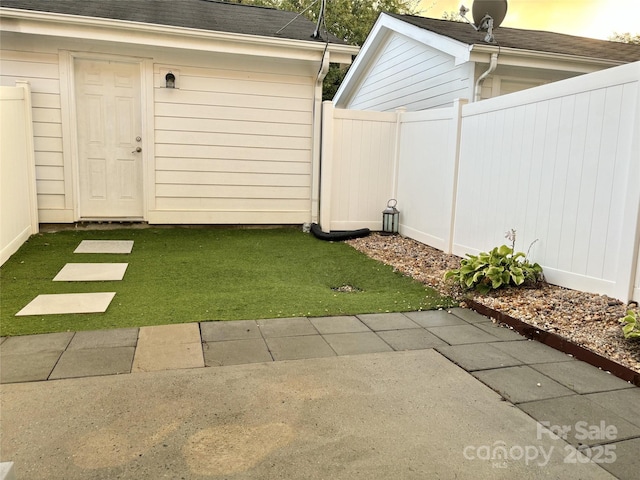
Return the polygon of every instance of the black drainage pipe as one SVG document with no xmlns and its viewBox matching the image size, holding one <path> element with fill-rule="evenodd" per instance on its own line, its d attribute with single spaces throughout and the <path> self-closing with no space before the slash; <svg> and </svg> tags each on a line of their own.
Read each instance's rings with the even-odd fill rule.
<svg viewBox="0 0 640 480">
<path fill-rule="evenodd" d="M 358 238 L 364 237 L 370 235 L 370 229 L 366 228 L 356 230 L 346 231 L 339 231 L 325 232 L 315 223 L 311 223 L 311 231 L 316 238 L 327 241 L 341 241 Z"/>
</svg>

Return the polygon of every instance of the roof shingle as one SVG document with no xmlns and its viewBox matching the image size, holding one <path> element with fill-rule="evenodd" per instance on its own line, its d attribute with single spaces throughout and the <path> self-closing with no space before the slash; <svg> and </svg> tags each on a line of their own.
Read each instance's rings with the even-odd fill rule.
<svg viewBox="0 0 640 480">
<path fill-rule="evenodd" d="M 43 12 L 92 17 L 198 29 L 223 32 L 310 41 L 323 42 L 327 39 L 313 39 L 312 35 L 315 29 L 315 24 L 302 16 L 296 17 L 296 13 L 269 8 L 238 4 L 226 3 L 214 0 L 2 0 L 0 7 Z M 330 34 L 328 39 L 332 43 L 345 44 L 345 42 Z"/>
<path fill-rule="evenodd" d="M 502 47 L 584 57 L 625 62 L 640 61 L 640 45 L 601 40 L 543 31 L 518 29 L 503 27 L 494 30 L 495 41 Z M 393 17 L 415 26 L 453 39 L 469 45 L 489 45 L 483 40 L 486 34 L 482 32 L 476 32 L 472 26 L 466 23 L 408 15 L 388 14 Z"/>
</svg>

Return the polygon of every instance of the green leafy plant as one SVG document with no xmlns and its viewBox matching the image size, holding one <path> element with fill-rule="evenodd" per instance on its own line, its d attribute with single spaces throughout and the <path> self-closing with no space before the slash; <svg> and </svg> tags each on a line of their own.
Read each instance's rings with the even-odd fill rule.
<svg viewBox="0 0 640 480">
<path fill-rule="evenodd" d="M 628 310 L 626 316 L 620 319 L 620 323 L 623 323 L 622 329 L 625 339 L 640 339 L 640 322 L 638 322 L 638 317 L 636 312 L 632 310 Z"/>
<path fill-rule="evenodd" d="M 512 246 L 503 245 L 495 248 L 488 252 L 483 252 L 477 255 L 467 254 L 467 258 L 461 260 L 461 268 L 448 271 L 445 275 L 445 279 L 454 281 L 465 289 L 475 288 L 478 292 L 485 294 L 492 290 L 508 286 L 520 286 L 526 284 L 534 284 L 543 280 L 542 268 L 539 264 L 528 262 L 526 253 L 520 252 L 514 252 L 516 233 L 513 229 L 506 233 L 506 238 L 512 241 Z"/>
</svg>

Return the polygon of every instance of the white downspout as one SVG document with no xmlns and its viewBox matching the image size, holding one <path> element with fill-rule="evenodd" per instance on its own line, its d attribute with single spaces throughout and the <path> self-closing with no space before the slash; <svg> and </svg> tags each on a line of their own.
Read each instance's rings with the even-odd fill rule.
<svg viewBox="0 0 640 480">
<path fill-rule="evenodd" d="M 322 98 L 322 93 L 323 81 L 329 71 L 330 61 L 330 51 L 325 47 L 320 68 L 318 72 L 314 89 L 313 108 L 313 141 L 312 164 L 312 176 L 311 183 L 312 187 L 311 196 L 311 223 L 318 223 L 320 210 L 320 198 L 319 200 L 320 188 L 321 128 Z"/>
<path fill-rule="evenodd" d="M 498 54 L 493 52 L 491 55 L 489 68 L 478 78 L 475 85 L 474 94 L 474 102 L 479 101 L 481 96 L 481 85 L 485 78 L 489 75 L 495 70 L 497 66 Z"/>
</svg>

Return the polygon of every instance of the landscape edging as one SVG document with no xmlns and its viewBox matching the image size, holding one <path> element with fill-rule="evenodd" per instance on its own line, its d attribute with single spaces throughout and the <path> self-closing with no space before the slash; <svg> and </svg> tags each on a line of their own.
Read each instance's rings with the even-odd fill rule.
<svg viewBox="0 0 640 480">
<path fill-rule="evenodd" d="M 472 309 L 483 315 L 493 319 L 500 323 L 506 324 L 525 337 L 542 343 L 562 352 L 570 355 L 579 360 L 583 361 L 610 373 L 628 382 L 640 387 L 640 374 L 629 368 L 583 347 L 557 334 L 543 330 L 537 327 L 528 324 L 507 314 L 500 312 L 471 299 L 465 299 L 464 302 Z"/>
</svg>

